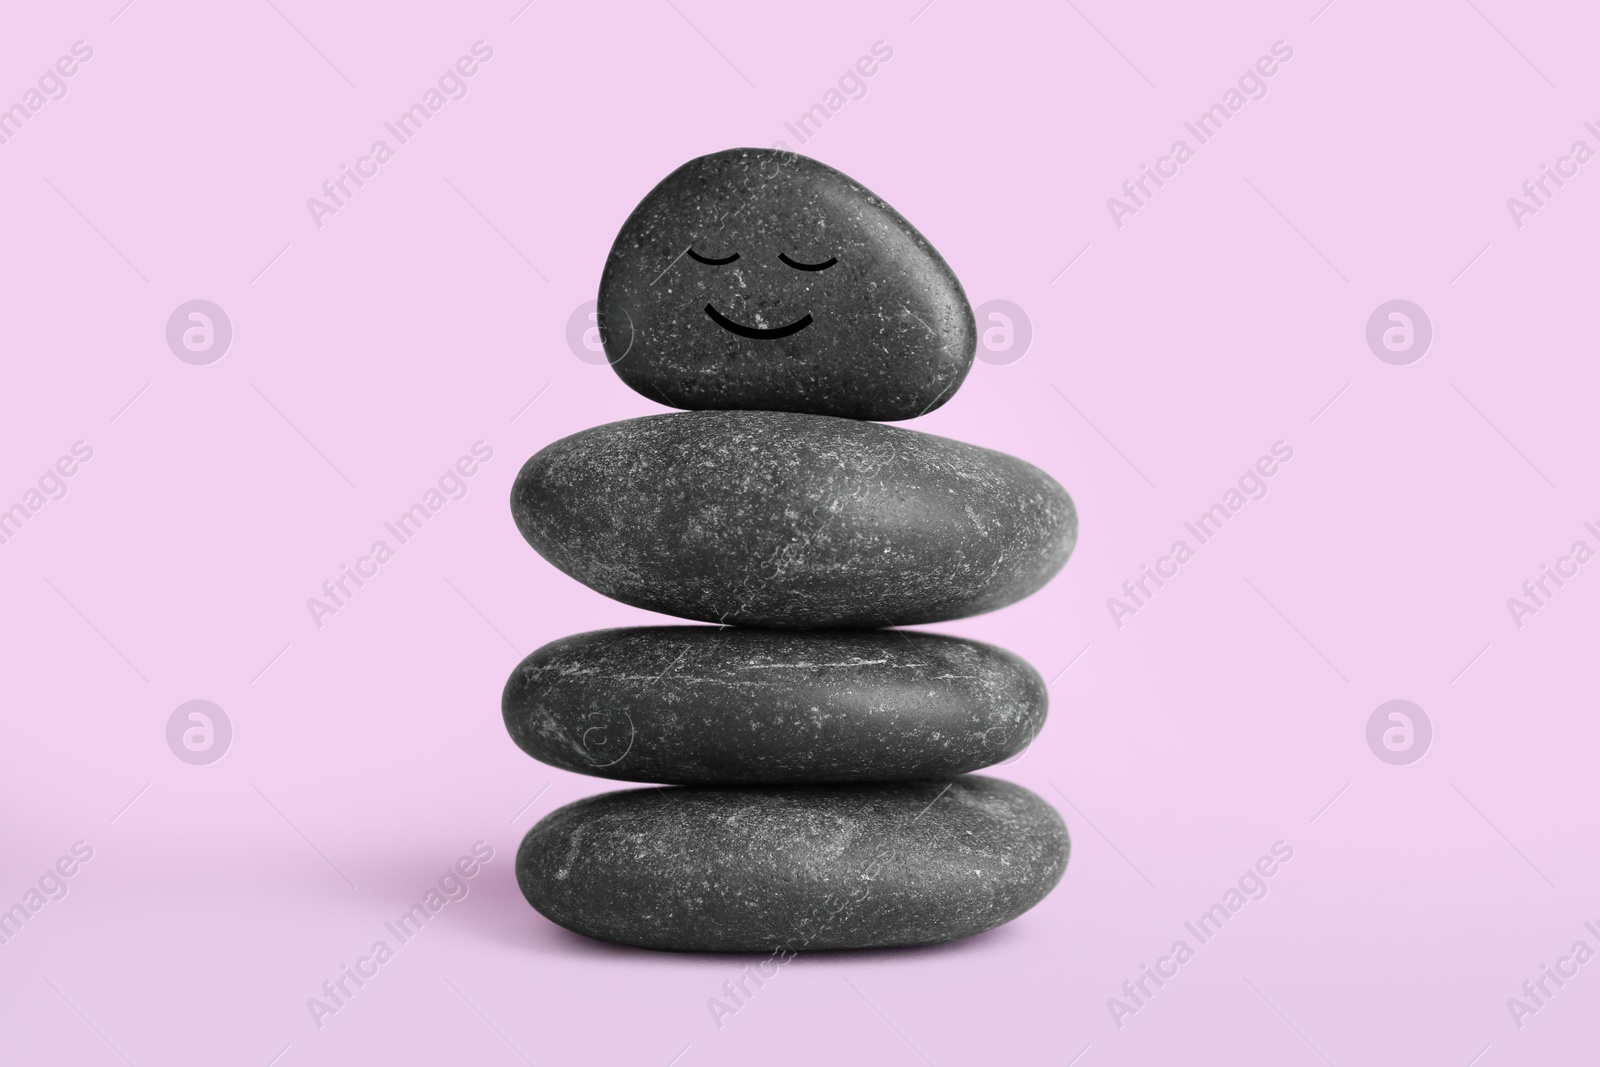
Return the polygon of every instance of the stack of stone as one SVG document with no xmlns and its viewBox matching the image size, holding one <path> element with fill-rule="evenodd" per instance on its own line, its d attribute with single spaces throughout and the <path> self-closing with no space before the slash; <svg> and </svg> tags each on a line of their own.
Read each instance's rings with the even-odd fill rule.
<svg viewBox="0 0 1600 1067">
<path fill-rule="evenodd" d="M 741 148 L 691 160 L 654 188 L 621 228 L 603 273 L 597 309 L 609 362 L 630 387 L 681 411 L 598 426 L 553 443 L 523 465 L 511 502 L 519 531 L 547 561 L 590 588 L 627 604 L 712 625 L 612 629 L 562 638 L 534 652 L 512 672 L 502 706 L 514 742 L 544 763 L 598 777 L 675 786 L 604 793 L 556 810 L 527 833 L 516 860 L 517 879 L 530 904 L 554 922 L 590 937 L 662 950 L 769 951 L 915 945 L 961 938 L 1010 921 L 1042 899 L 1063 876 L 1070 846 L 1061 817 L 1038 796 L 1009 782 L 967 774 L 1021 752 L 1043 725 L 1048 697 L 1039 673 L 1011 653 L 977 642 L 887 627 L 951 620 L 1000 608 L 1035 592 L 1062 568 L 1076 540 L 1077 516 L 1069 496 L 1049 475 L 1010 455 L 880 423 L 915 418 L 949 399 L 969 371 L 975 348 L 974 317 L 958 280 L 926 239 L 881 199 L 835 170 L 792 153 Z"/>
</svg>

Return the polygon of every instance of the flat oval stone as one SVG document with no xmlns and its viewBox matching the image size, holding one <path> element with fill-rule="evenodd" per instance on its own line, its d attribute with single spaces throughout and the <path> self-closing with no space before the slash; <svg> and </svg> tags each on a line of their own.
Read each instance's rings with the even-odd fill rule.
<svg viewBox="0 0 1600 1067">
<path fill-rule="evenodd" d="M 1047 687 L 1034 668 L 1009 652 L 978 642 L 924 633 L 893 631 L 790 632 L 693 626 L 610 629 L 562 638 L 535 651 L 513 671 L 502 697 L 505 722 L 514 741 L 533 758 L 570 771 L 619 780 L 680 784 L 878 781 L 943 778 L 995 764 L 1023 749 L 1044 725 Z"/>
<path fill-rule="evenodd" d="M 871 422 L 781 412 L 707 411 L 652 416 L 597 426 L 555 442 L 526 461 L 511 491 L 512 514 L 525 539 L 553 565 L 598 592 L 638 607 L 699 621 L 784 628 L 865 628 L 956 619 L 1000 608 L 1035 592 L 1061 569 L 1076 542 L 1077 514 L 1067 492 L 1047 474 L 1020 459 L 957 441 Z"/>
<path fill-rule="evenodd" d="M 607 793 L 569 804 L 541 820 L 524 838 L 515 863 L 523 895 L 544 917 L 579 934 L 634 946 L 668 950 L 754 952 L 905 946 L 949 941 L 982 932 L 1018 917 L 1047 895 L 1064 874 L 1070 849 L 1067 831 L 1058 813 L 1031 791 L 998 779 L 967 776 L 945 781 L 819 786 L 654 788 Z"/>
<path fill-rule="evenodd" d="M 973 313 L 958 279 L 930 243 L 886 202 L 840 172 L 801 155 L 769 149 L 734 149 L 696 158 L 676 170 L 651 191 L 623 224 L 603 269 L 596 316 L 608 359 L 624 383 L 653 400 L 678 408 L 780 410 L 889 421 L 913 418 L 944 404 L 960 385 L 971 367 L 977 339 Z"/>
</svg>

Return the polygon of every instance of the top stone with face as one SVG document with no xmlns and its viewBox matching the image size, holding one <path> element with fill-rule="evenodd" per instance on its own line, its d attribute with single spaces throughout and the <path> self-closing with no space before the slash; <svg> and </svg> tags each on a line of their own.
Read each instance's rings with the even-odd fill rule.
<svg viewBox="0 0 1600 1067">
<path fill-rule="evenodd" d="M 977 339 L 973 313 L 958 279 L 929 242 L 888 204 L 840 172 L 801 155 L 768 149 L 734 149 L 690 160 L 654 188 L 627 219 L 611 248 L 598 291 L 598 319 L 608 359 L 626 384 L 652 400 L 685 409 L 777 410 L 885 421 L 912 419 L 948 401 L 970 369 Z"/>
</svg>

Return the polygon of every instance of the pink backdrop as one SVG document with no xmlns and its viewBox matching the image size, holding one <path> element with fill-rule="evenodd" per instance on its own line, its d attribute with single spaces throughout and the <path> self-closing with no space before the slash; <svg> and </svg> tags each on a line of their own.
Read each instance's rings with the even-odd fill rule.
<svg viewBox="0 0 1600 1067">
<path fill-rule="evenodd" d="M 5 389 L 0 394 L 0 506 L 22 505 L 0 549 L 5 655 L 0 906 L 24 909 L 0 956 L 0 1062 L 76 1064 L 608 1063 L 1445 1064 L 1572 1063 L 1600 1014 L 1599 935 L 1593 648 L 1600 567 L 1569 556 L 1575 541 L 1598 549 L 1592 239 L 1600 212 L 1595 113 L 1594 16 L 1574 5 L 1477 0 L 1214 5 L 814 3 L 760 12 L 717 0 L 659 0 L 616 11 L 552 0 L 326 7 L 301 0 L 98 0 L 18 8 L 0 39 L 0 106 L 16 102 L 0 152 Z M 747 961 L 628 952 L 566 935 L 526 907 L 510 876 L 515 843 L 553 807 L 613 786 L 532 763 L 505 736 L 497 697 L 518 657 L 571 631 L 661 620 L 590 593 L 543 562 L 517 536 L 505 499 L 519 462 L 550 441 L 596 423 L 659 411 L 566 340 L 622 218 L 651 185 L 688 157 L 733 145 L 801 144 L 786 127 L 816 103 L 830 116 L 802 148 L 883 194 L 942 250 L 974 300 L 1023 308 L 1032 342 L 987 353 L 950 404 L 911 426 L 1018 454 L 1056 475 L 1081 506 L 1082 542 L 1062 577 L 1022 605 L 939 628 L 1013 648 L 1051 678 L 1052 716 L 1036 746 L 997 772 L 1047 796 L 1072 827 L 1075 854 L 1062 886 L 1017 923 L 946 948 L 801 958 L 715 1026 L 706 1005 Z M 411 942 L 385 928 L 479 840 L 494 853 Z M 1203 546 L 1186 528 L 1280 440 L 1294 454 Z M 480 440 L 493 453 L 403 546 L 384 530 Z M 1280 841 L 1285 861 L 1204 945 L 1187 929 Z M 383 537 L 396 551 L 318 627 L 305 603 Z M 223 309 L 233 336 L 192 353 L 165 333 L 175 309 L 198 298 Z M 1126 617 L 1106 604 L 1182 538 L 1194 555 Z M 385 128 L 482 41 L 471 77 L 447 77 L 427 124 L 403 144 Z M 1392 299 L 1421 308 L 1410 337 L 1368 346 L 1368 318 Z M 306 1004 L 347 965 L 371 974 L 319 1028 Z M 1387 700 L 1413 701 L 1412 735 L 1369 744 L 1368 719 Z M 306 207 L 345 165 L 369 173 L 332 214 Z M 190 700 L 212 701 L 232 728 L 183 741 Z M 827 95 L 877 41 L 893 52 L 869 78 Z M 1536 604 L 1521 589 L 1545 564 L 1569 574 Z M 1229 118 L 1204 144 L 1187 127 L 1216 102 Z M 359 163 L 381 137 L 393 158 Z M 360 963 L 385 938 L 393 958 Z"/>
</svg>

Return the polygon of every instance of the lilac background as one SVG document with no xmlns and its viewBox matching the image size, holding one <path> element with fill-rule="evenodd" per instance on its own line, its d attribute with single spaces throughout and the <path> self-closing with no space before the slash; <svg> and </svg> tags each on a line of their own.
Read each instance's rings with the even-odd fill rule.
<svg viewBox="0 0 1600 1067">
<path fill-rule="evenodd" d="M 1517 629 L 1504 602 L 1597 521 L 1592 243 L 1600 185 L 1591 163 L 1519 230 L 1504 203 L 1596 120 L 1595 17 L 1574 5 L 1476 0 L 1209 5 L 826 3 L 767 9 L 710 0 L 659 0 L 618 10 L 546 0 L 418 6 L 99 0 L 16 8 L 0 41 L 0 103 L 11 103 L 80 38 L 95 56 L 0 152 L 5 389 L 0 394 L 0 505 L 9 505 L 80 438 L 95 455 L 0 553 L 5 626 L 0 906 L 9 906 L 78 839 L 95 855 L 0 953 L 0 1062 L 80 1064 L 593 1063 L 1003 1063 L 1548 1064 L 1594 1046 L 1600 963 L 1591 962 L 1519 1030 L 1505 1002 L 1600 920 L 1594 810 L 1594 564 Z M 705 1005 L 746 961 L 634 953 L 568 936 L 526 908 L 510 877 L 515 842 L 554 806 L 612 787 L 530 762 L 504 736 L 497 695 L 512 664 L 539 644 L 577 630 L 658 620 L 583 589 L 537 558 L 516 534 L 504 498 L 524 457 L 590 424 L 661 410 L 569 351 L 563 336 L 626 213 L 657 179 L 694 154 L 772 142 L 879 39 L 894 55 L 804 149 L 884 195 L 941 249 L 977 303 L 1006 298 L 1027 309 L 1035 338 L 1020 362 L 978 365 L 952 402 L 912 426 L 1025 456 L 1070 488 L 1084 516 L 1080 549 L 1059 580 L 1015 608 L 938 628 L 1011 647 L 1052 679 L 1052 718 L 1035 747 L 998 773 L 1045 794 L 1073 829 L 1074 859 L 1059 890 L 1010 927 L 942 949 L 801 958 L 717 1029 Z M 304 1004 L 478 838 L 496 849 L 484 872 L 319 1031 Z M 495 457 L 338 615 L 316 629 L 304 604 L 480 438 Z M 1295 457 L 1136 617 L 1114 626 L 1106 602 L 1279 439 Z M 315 227 L 304 203 L 480 38 L 495 56 L 336 216 Z M 1268 86 L 1119 230 L 1105 202 L 1280 39 L 1295 49 Z M 1295 858 L 1120 1030 L 1106 1004 L 1280 838 Z M 1410 367 L 1380 363 L 1363 340 L 1368 314 L 1394 297 L 1418 302 L 1434 322 L 1433 348 Z M 168 314 L 193 297 L 220 303 L 235 328 L 231 351 L 210 367 L 182 364 L 164 344 Z M 1436 734 L 1420 763 L 1389 767 L 1366 747 L 1367 716 L 1394 697 L 1422 705 Z M 224 707 L 235 737 L 220 763 L 189 767 L 166 748 L 168 714 L 196 697 Z"/>
</svg>

